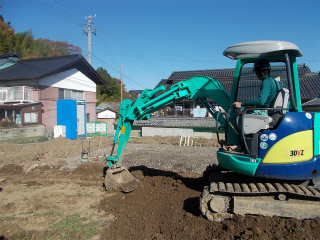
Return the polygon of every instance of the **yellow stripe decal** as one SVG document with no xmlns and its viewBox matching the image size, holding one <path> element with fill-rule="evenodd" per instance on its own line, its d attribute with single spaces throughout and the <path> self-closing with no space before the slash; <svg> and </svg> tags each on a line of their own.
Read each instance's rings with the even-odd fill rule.
<svg viewBox="0 0 320 240">
<path fill-rule="evenodd" d="M 123 135 L 125 133 L 125 129 L 124 125 L 121 129 L 121 134 Z"/>
<path fill-rule="evenodd" d="M 311 159 L 313 155 L 313 134 L 312 130 L 306 130 L 308 131 L 303 131 L 292 134 L 282 139 L 274 145 L 271 148 L 267 153 L 261 163 L 278 164 L 282 164 L 295 163 L 307 161 Z"/>
</svg>

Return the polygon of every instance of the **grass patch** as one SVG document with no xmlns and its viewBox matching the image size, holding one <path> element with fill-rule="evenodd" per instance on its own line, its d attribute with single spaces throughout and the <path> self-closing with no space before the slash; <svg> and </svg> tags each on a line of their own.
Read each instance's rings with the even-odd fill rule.
<svg viewBox="0 0 320 240">
<path fill-rule="evenodd" d="M 36 213 L 33 215 L 39 217 L 42 216 L 61 216 L 62 214 L 63 213 L 58 210 L 54 211 L 53 211 L 41 213 Z"/>
<path fill-rule="evenodd" d="M 13 202 L 9 202 L 11 203 L 6 203 L 8 204 L 4 205 L 4 207 L 6 210 L 10 210 L 14 208 L 15 204 Z"/>
<path fill-rule="evenodd" d="M 13 216 L 9 216 L 11 217 L 0 217 L 0 224 L 2 221 L 2 223 L 6 222 L 10 222 L 16 220 L 17 218 Z"/>
<path fill-rule="evenodd" d="M 305 232 L 305 229 L 302 227 L 298 227 L 293 230 L 296 232 Z"/>
<path fill-rule="evenodd" d="M 62 220 L 50 226 L 50 231 L 47 231 L 43 236 L 44 239 L 90 239 L 99 233 L 101 224 L 100 222 L 94 221 L 84 224 L 86 220 L 85 218 L 81 218 L 79 213 L 76 213 L 76 214 L 69 216 Z"/>
</svg>

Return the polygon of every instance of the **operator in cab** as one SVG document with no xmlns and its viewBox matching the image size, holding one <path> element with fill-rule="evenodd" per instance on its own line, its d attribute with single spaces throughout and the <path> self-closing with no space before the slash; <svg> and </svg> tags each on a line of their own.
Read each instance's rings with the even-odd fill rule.
<svg viewBox="0 0 320 240">
<path fill-rule="evenodd" d="M 276 80 L 271 77 L 270 76 L 270 71 L 271 69 L 270 64 L 268 60 L 264 58 L 260 58 L 254 63 L 254 67 L 253 70 L 256 74 L 257 78 L 262 81 L 260 88 L 260 92 L 257 98 L 250 100 L 242 102 L 234 102 L 233 104 L 235 108 L 240 108 L 246 106 L 254 106 L 258 108 L 269 108 L 274 100 L 276 96 L 278 91 L 281 89 L 279 84 Z M 254 114 L 267 115 L 267 112 L 263 110 L 255 110 L 251 113 Z"/>
</svg>

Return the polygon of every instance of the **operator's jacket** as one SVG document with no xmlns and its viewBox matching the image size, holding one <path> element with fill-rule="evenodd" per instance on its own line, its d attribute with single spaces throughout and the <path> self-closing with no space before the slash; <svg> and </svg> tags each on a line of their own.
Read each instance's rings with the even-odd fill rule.
<svg viewBox="0 0 320 240">
<path fill-rule="evenodd" d="M 276 96 L 277 92 L 281 89 L 279 84 L 276 80 L 269 76 L 266 76 L 262 81 L 262 83 L 260 87 L 260 92 L 257 98 L 251 100 L 245 101 L 240 104 L 243 106 L 255 106 L 261 108 L 266 108 L 270 107 L 272 103 Z"/>
</svg>

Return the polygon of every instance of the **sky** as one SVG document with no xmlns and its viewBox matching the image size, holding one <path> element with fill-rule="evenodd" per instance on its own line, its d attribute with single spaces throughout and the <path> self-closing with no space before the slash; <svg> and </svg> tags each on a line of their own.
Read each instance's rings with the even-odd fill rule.
<svg viewBox="0 0 320 240">
<path fill-rule="evenodd" d="M 58 41 L 66 41 L 81 48 L 83 56 L 87 59 L 88 53 L 88 36 L 81 30 L 85 30 L 84 25 L 88 24 L 86 17 L 95 16 L 90 22 L 96 25 L 91 28 L 99 31 L 97 35 L 91 35 L 91 65 L 96 69 L 102 66 L 113 77 L 120 79 L 122 66 L 122 78 L 127 90 L 134 90 L 153 89 L 161 79 L 166 79 L 175 71 L 184 71 L 235 68 L 236 61 L 226 58 L 222 54 L 227 47 L 242 42 L 262 40 L 277 40 L 294 42 L 305 55 L 297 60 L 299 64 L 305 63 L 313 72 L 320 72 L 320 0 L 314 0 L 85 0 L 0 0 L 1 10 L 5 22 L 10 21 L 16 33 L 31 30 L 35 39 L 42 38 Z"/>
</svg>

